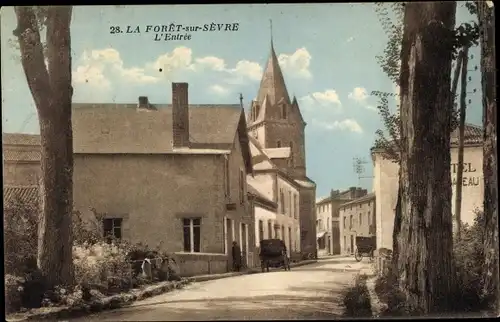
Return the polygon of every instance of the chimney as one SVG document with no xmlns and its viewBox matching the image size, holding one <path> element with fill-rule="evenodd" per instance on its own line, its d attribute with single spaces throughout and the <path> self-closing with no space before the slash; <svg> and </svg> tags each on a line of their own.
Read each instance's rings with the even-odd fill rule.
<svg viewBox="0 0 500 322">
<path fill-rule="evenodd" d="M 349 190 L 349 198 L 352 199 L 356 199 L 356 187 L 350 187 Z"/>
<path fill-rule="evenodd" d="M 139 96 L 138 100 L 139 102 L 138 107 L 141 108 L 148 108 L 149 103 L 148 101 L 148 97 L 146 96 Z"/>
<path fill-rule="evenodd" d="M 173 147 L 189 147 L 189 118 L 188 95 L 188 83 L 172 83 L 172 118 L 173 140 Z"/>
</svg>

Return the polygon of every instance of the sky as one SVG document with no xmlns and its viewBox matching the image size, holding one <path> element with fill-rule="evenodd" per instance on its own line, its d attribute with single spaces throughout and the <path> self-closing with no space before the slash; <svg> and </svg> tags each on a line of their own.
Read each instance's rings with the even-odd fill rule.
<svg viewBox="0 0 500 322">
<path fill-rule="evenodd" d="M 306 159 L 307 175 L 317 183 L 317 197 L 326 196 L 331 189 L 345 189 L 352 186 L 361 186 L 372 191 L 372 165 L 370 150 L 374 142 L 376 130 L 383 127 L 376 108 L 378 100 L 370 95 L 371 91 L 397 92 L 396 88 L 382 71 L 375 57 L 383 53 L 387 40 L 372 3 L 334 4 L 262 4 L 139 6 L 74 6 L 71 27 L 72 62 L 74 94 L 72 101 L 86 103 L 136 103 L 139 96 L 147 96 L 152 104 L 171 103 L 171 82 L 189 82 L 189 103 L 198 104 L 239 104 L 239 92 L 243 95 L 246 109 L 257 94 L 262 72 L 270 53 L 271 19 L 273 43 L 282 68 L 289 94 L 297 97 L 301 111 L 306 122 Z M 39 133 L 37 114 L 19 59 L 19 51 L 12 44 L 12 31 L 16 25 L 16 18 L 12 7 L 1 7 L 2 132 Z M 471 101 L 467 111 L 467 122 L 480 125 L 482 118 L 479 55 L 479 47 L 470 50 L 469 71 L 468 97 Z M 222 25 L 223 31 L 192 31 L 190 39 L 156 41 L 154 29 L 146 33 L 147 26 L 167 25 L 172 23 L 187 26 Z M 459 1 L 456 24 L 474 19 Z M 353 158 L 365 160 L 364 171 L 359 179 L 353 168 Z M 134 30 L 139 27 L 139 33 L 126 33 L 127 26 Z M 123 33 L 111 33 L 118 26 Z M 226 24 L 231 24 L 231 30 L 224 30 Z M 396 99 L 390 104 L 394 110 Z"/>
</svg>

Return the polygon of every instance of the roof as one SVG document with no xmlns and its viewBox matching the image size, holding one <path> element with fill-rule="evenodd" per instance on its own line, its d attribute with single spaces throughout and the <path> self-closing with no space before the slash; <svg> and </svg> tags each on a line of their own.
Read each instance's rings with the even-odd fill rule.
<svg viewBox="0 0 500 322">
<path fill-rule="evenodd" d="M 290 148 L 291 147 L 284 147 L 280 148 L 271 148 L 263 149 L 264 153 L 271 159 L 284 158 L 289 158 L 291 153 Z"/>
<path fill-rule="evenodd" d="M 4 145 L 3 150 L 3 157 L 5 161 L 26 161 L 39 162 L 41 157 L 41 151 L 25 150 L 9 149 L 9 147 Z"/>
<path fill-rule="evenodd" d="M 276 167 L 268 155 L 262 147 L 258 141 L 258 140 L 251 136 L 249 136 L 249 144 L 253 162 L 253 166 L 255 170 L 261 170 L 276 169 Z"/>
<path fill-rule="evenodd" d="M 172 141 L 172 105 L 154 105 L 158 110 L 137 109 L 136 104 L 85 104 L 75 103 L 72 118 L 73 126 L 74 148 L 75 153 L 166 153 L 173 152 Z M 226 149 L 233 144 L 242 112 L 240 105 L 189 105 L 189 129 L 191 142 L 209 145 L 216 145 Z"/>
<path fill-rule="evenodd" d="M 367 190 L 360 187 L 352 187 L 343 191 L 335 190 L 337 191 L 332 191 L 333 195 L 333 200 L 353 200 L 350 196 L 352 189 L 362 190 L 366 191 Z M 316 205 L 326 203 L 332 201 L 332 194 L 328 195 L 329 196 L 318 198 L 316 201 Z"/>
<path fill-rule="evenodd" d="M 28 146 L 39 146 L 40 144 L 40 136 L 37 134 L 12 133 L 2 133 L 2 144 L 5 145 L 14 145 L 19 146 L 23 145 Z"/>
<path fill-rule="evenodd" d="M 3 191 L 4 197 L 3 195 L 4 201 L 4 209 L 14 206 L 17 202 L 21 202 L 25 204 L 30 207 L 34 208 L 38 206 L 39 198 L 39 191 L 38 186 L 4 186 Z"/>
<path fill-rule="evenodd" d="M 308 188 L 312 188 L 316 187 L 316 185 L 314 181 L 307 177 L 300 179 L 295 179 L 295 183 L 296 181 L 300 186 Z"/>
<path fill-rule="evenodd" d="M 469 123 L 465 123 L 464 132 L 464 146 L 471 146 L 478 145 L 482 144 L 483 140 L 483 127 Z M 457 146 L 459 139 L 459 128 L 457 127 L 450 135 L 450 142 L 451 146 Z M 377 152 L 382 150 L 379 148 L 371 148 L 372 152 Z M 395 141 L 390 141 L 391 144 Z"/>
<path fill-rule="evenodd" d="M 261 202 L 265 203 L 275 210 L 277 209 L 278 205 L 277 203 L 267 196 L 259 191 L 258 189 L 251 185 L 251 181 L 249 179 L 247 182 L 247 192 L 252 195 L 256 197 Z"/>
<path fill-rule="evenodd" d="M 259 89 L 257 96 L 257 102 L 262 103 L 267 99 L 269 104 L 274 105 L 278 102 L 279 99 L 285 99 L 286 103 L 290 103 L 288 93 L 278 59 L 273 45 L 271 41 L 271 52 L 264 72 L 261 81 Z"/>
<path fill-rule="evenodd" d="M 349 202 L 345 203 L 340 206 L 340 208 L 345 208 L 345 207 L 370 201 L 375 199 L 375 193 L 370 193 L 366 195 L 362 197 L 361 197 Z"/>
</svg>

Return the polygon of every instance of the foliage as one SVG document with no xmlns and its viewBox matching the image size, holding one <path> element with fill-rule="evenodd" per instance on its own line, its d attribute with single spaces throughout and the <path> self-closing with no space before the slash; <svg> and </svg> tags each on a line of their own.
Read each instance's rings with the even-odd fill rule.
<svg viewBox="0 0 500 322">
<path fill-rule="evenodd" d="M 4 208 L 4 238 L 5 270 L 6 274 L 11 274 L 19 276 L 25 271 L 28 261 L 36 259 L 37 241 L 38 241 L 37 232 L 39 210 L 37 206 L 24 201 L 20 199 L 16 199 L 10 204 L 8 208 Z"/>
<path fill-rule="evenodd" d="M 483 250 L 484 232 L 483 228 L 484 220 L 484 214 L 480 211 L 476 211 L 476 217 L 473 225 L 462 224 L 463 229 L 461 235 L 460 240 L 455 240 L 454 247 L 454 263 L 457 282 L 457 288 L 453 294 L 454 312 L 459 313 L 468 313 L 472 312 L 477 313 L 487 309 L 487 305 L 491 299 L 490 297 L 486 298 L 481 297 L 482 284 L 481 279 L 484 266 L 484 257 Z M 404 295 L 399 291 L 397 283 L 389 268 L 389 272 L 378 278 L 375 284 L 375 290 L 381 301 L 387 304 L 387 309 L 381 314 L 384 316 L 409 316 L 416 315 L 416 312 L 412 313 L 406 308 Z"/>
<path fill-rule="evenodd" d="M 398 89 L 399 84 L 400 62 L 400 56 L 403 31 L 404 2 L 395 2 L 393 3 L 375 3 L 375 10 L 384 31 L 388 37 L 388 41 L 382 55 L 377 55 L 376 59 L 383 71 Z M 378 91 L 372 91 L 371 95 L 378 98 L 378 103 L 377 108 L 382 119 L 385 131 L 380 129 L 375 132 L 376 138 L 374 148 L 381 151 L 384 157 L 393 161 L 399 163 L 399 156 L 397 152 L 400 147 L 400 129 L 399 104 L 397 104 L 395 113 L 391 112 L 390 108 L 389 99 L 398 97 L 399 93 L 393 93 Z M 452 51 L 455 59 L 459 50 L 465 46 L 477 46 L 479 38 L 479 29 L 478 24 L 474 21 L 470 21 L 462 24 L 455 29 L 452 39 Z M 452 131 L 458 126 L 459 113 L 457 108 L 453 105 L 452 124 Z M 474 2 L 468 1 L 464 4 L 472 15 L 477 12 L 477 8 Z"/>
<path fill-rule="evenodd" d="M 358 275 L 355 281 L 355 285 L 346 291 L 343 297 L 343 304 L 345 308 L 345 313 L 343 314 L 347 317 L 371 317 L 372 315 L 370 297 L 368 289 L 366 285 L 367 275 Z"/>
</svg>

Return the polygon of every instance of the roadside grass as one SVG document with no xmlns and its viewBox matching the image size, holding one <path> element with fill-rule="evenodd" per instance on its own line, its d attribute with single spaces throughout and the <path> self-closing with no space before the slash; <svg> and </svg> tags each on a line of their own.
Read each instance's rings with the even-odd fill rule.
<svg viewBox="0 0 500 322">
<path fill-rule="evenodd" d="M 343 296 L 343 304 L 345 308 L 344 317 L 354 318 L 372 317 L 372 313 L 371 302 L 369 292 L 367 287 L 366 282 L 368 276 L 364 274 L 357 276 L 355 282 L 354 286 L 346 290 Z"/>
</svg>

